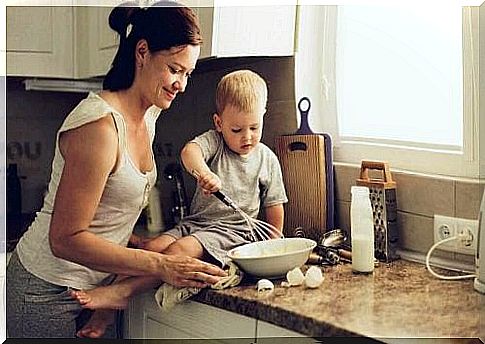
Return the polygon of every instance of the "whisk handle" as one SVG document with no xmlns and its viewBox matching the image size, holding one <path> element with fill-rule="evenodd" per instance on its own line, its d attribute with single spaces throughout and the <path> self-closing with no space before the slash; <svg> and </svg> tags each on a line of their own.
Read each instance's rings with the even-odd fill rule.
<svg viewBox="0 0 485 344">
<path fill-rule="evenodd" d="M 238 211 L 238 207 L 236 205 L 229 197 L 225 196 L 222 192 L 218 191 L 217 191 L 212 194 L 225 204 L 230 207 L 235 211 Z"/>
</svg>

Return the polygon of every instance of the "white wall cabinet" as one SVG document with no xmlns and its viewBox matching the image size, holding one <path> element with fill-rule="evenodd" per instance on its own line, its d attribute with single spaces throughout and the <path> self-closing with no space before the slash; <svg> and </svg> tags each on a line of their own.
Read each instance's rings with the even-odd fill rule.
<svg viewBox="0 0 485 344">
<path fill-rule="evenodd" d="M 79 79 L 105 75 L 115 54 L 118 44 L 118 35 L 108 27 L 108 18 L 111 7 L 19 7 L 8 7 L 7 8 L 7 76 L 24 76 Z M 250 56 L 289 56 L 294 54 L 294 37 L 296 17 L 296 5 L 250 6 L 225 6 L 220 2 L 212 0 L 190 0 L 186 2 L 198 13 L 204 40 L 200 58 Z"/>
<path fill-rule="evenodd" d="M 6 14 L 6 41 L 7 75 L 59 77 L 74 77 L 74 53 L 72 47 L 74 32 L 72 24 L 74 16 L 73 8 L 69 7 L 6 7 Z"/>
<path fill-rule="evenodd" d="M 198 15 L 204 40 L 204 44 L 201 50 L 201 58 L 214 57 L 261 56 L 290 56 L 294 54 L 294 46 L 296 22 L 296 5 L 246 6 L 227 5 L 227 1 L 215 0 L 193 0 L 186 3 L 194 9 Z"/>
<path fill-rule="evenodd" d="M 6 48 L 7 56 L 7 76 L 27 76 L 76 79 L 104 75 L 107 71 L 118 44 L 116 33 L 108 27 L 107 20 L 111 8 L 105 7 L 27 7 L 7 7 L 6 15 L 7 19 L 7 41 Z"/>
<path fill-rule="evenodd" d="M 254 343 L 256 338 L 281 337 L 299 337 L 303 339 L 308 339 L 308 344 L 315 341 L 296 332 L 279 327 L 266 322 L 204 304 L 188 300 L 176 306 L 171 310 L 166 312 L 159 309 L 154 298 L 153 290 L 137 296 L 131 299 L 128 308 L 125 312 L 124 327 L 124 339 L 213 339 L 220 343 L 235 343 L 226 339 L 238 338 L 240 343 Z"/>
</svg>

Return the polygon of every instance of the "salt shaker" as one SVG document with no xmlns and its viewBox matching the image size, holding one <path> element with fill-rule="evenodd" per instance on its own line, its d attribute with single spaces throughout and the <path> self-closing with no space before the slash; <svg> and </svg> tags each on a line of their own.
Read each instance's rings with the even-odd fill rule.
<svg viewBox="0 0 485 344">
<path fill-rule="evenodd" d="M 374 235 L 373 216 L 371 204 L 369 196 L 369 188 L 361 186 L 352 186 L 351 191 L 352 196 L 351 203 L 351 232 L 352 254 L 352 271 L 360 273 L 372 273 L 374 269 Z"/>
</svg>

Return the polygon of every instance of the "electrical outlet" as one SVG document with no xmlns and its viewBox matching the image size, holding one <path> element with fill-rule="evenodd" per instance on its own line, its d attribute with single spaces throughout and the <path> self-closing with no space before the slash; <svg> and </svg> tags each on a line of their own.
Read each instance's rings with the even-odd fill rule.
<svg viewBox="0 0 485 344">
<path fill-rule="evenodd" d="M 474 220 L 435 215 L 434 218 L 434 242 L 436 243 L 444 239 L 459 236 L 457 239 L 440 244 L 437 249 L 451 252 L 455 252 L 468 255 L 474 255 L 476 251 L 478 230 L 478 220 Z"/>
</svg>

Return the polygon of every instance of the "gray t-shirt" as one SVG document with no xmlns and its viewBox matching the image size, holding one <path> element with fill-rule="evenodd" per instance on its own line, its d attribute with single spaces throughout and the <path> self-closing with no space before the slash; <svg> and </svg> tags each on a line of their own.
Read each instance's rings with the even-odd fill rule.
<svg viewBox="0 0 485 344">
<path fill-rule="evenodd" d="M 202 151 L 204 159 L 212 171 L 219 176 L 223 186 L 220 191 L 230 198 L 245 212 L 251 217 L 256 218 L 261 207 L 267 207 L 288 202 L 284 187 L 280 164 L 274 152 L 268 147 L 262 143 L 258 144 L 249 156 L 243 157 L 229 149 L 225 143 L 221 134 L 214 130 L 210 130 L 190 141 L 199 145 Z M 191 206 L 191 215 L 207 219 L 233 220 L 240 219 L 240 215 L 234 212 L 229 207 L 213 196 L 205 196 L 200 187 L 197 187 Z"/>
<path fill-rule="evenodd" d="M 247 214 L 254 218 L 258 216 L 260 207 L 267 207 L 288 202 L 283 183 L 281 169 L 277 157 L 266 145 L 259 143 L 253 152 L 247 157 L 243 157 L 231 151 L 224 142 L 222 135 L 213 130 L 209 130 L 192 141 L 200 146 L 205 160 L 212 171 L 218 175 L 222 183 L 221 192 L 231 199 Z M 164 233 L 177 239 L 189 235 L 195 237 L 209 254 L 223 265 L 227 262 L 227 250 L 256 240 L 248 224 L 241 215 L 212 195 L 204 195 L 201 189 L 197 187 L 191 206 L 191 214 L 181 220 L 179 224 L 172 229 Z"/>
</svg>

